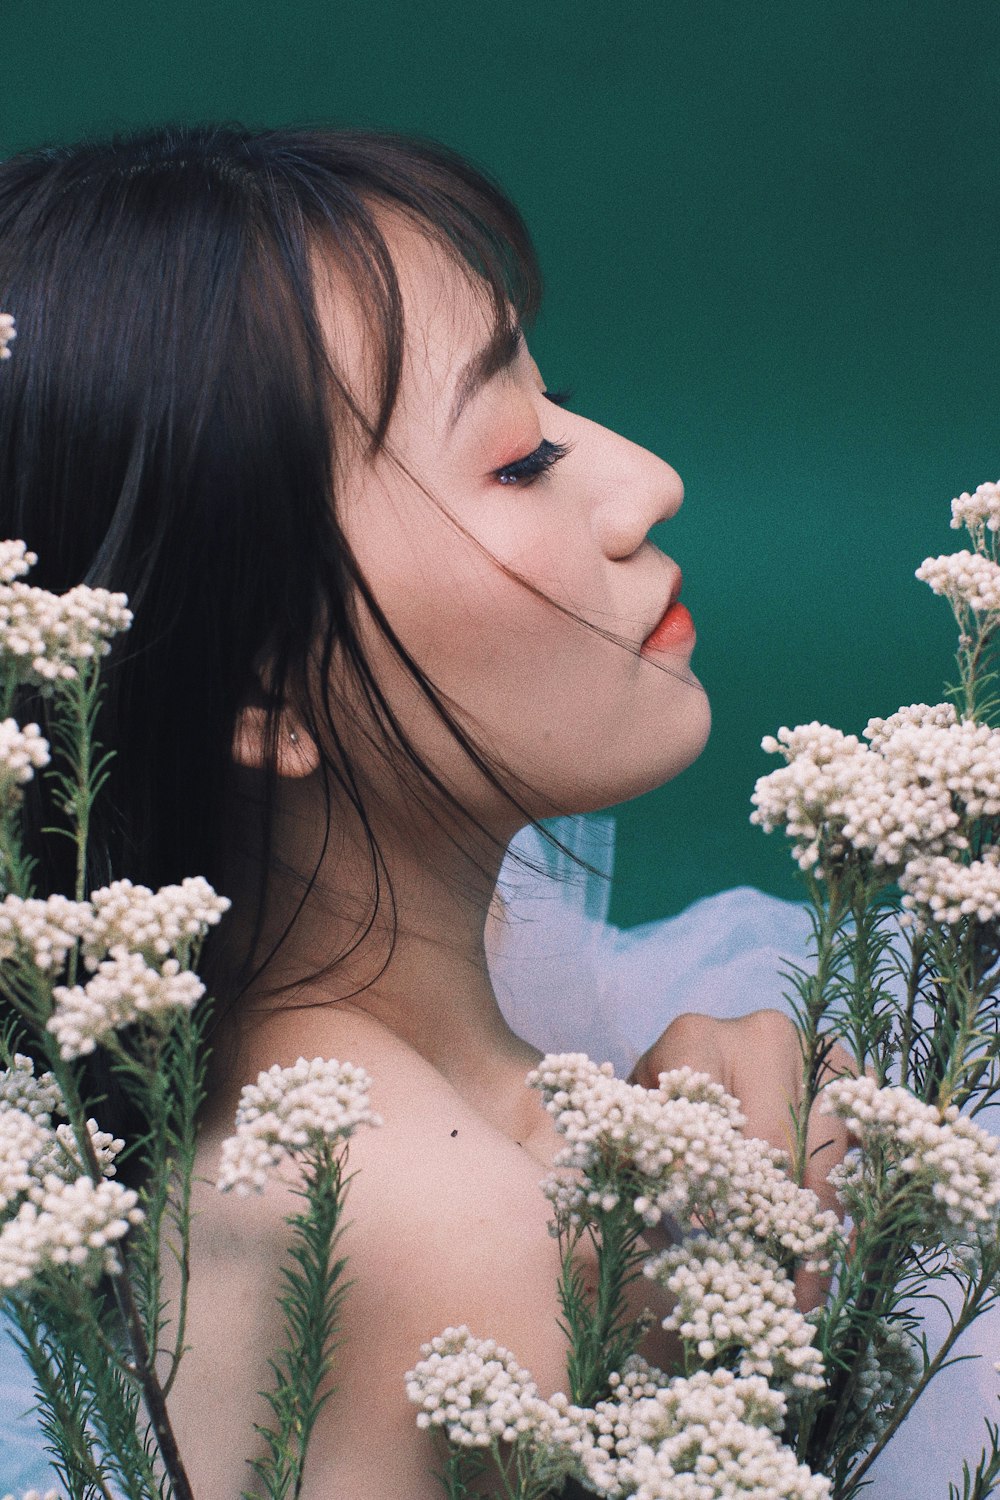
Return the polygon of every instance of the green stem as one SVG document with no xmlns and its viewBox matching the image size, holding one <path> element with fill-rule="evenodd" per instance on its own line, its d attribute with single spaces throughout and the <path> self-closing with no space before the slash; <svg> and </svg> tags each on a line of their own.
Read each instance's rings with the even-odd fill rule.
<svg viewBox="0 0 1000 1500">
<path fill-rule="evenodd" d="M 308 1445 L 317 1416 L 333 1392 L 333 1386 L 319 1394 L 331 1371 L 341 1304 L 349 1284 L 341 1280 L 346 1260 L 334 1258 L 344 1197 L 350 1179 L 343 1176 L 348 1146 L 322 1142 L 307 1153 L 303 1173 L 304 1188 L 295 1191 L 307 1200 L 306 1210 L 287 1219 L 295 1234 L 289 1253 L 297 1269 L 284 1268 L 282 1273 L 286 1288 L 278 1300 L 285 1317 L 283 1348 L 277 1358 L 268 1361 L 277 1381 L 274 1393 L 263 1393 L 277 1420 L 276 1428 L 253 1424 L 270 1449 L 268 1459 L 249 1461 L 274 1500 L 299 1500 Z"/>
<path fill-rule="evenodd" d="M 915 1008 L 919 993 L 920 982 L 924 973 L 924 961 L 926 950 L 923 934 L 915 934 L 910 951 L 910 961 L 907 969 L 905 998 L 901 1029 L 900 1052 L 900 1084 L 904 1087 L 909 1087 L 911 1053 L 914 1037 Z"/>
<path fill-rule="evenodd" d="M 996 1273 L 996 1266 L 983 1269 L 973 1298 L 966 1298 L 960 1313 L 933 1359 L 929 1363 L 923 1375 L 909 1395 L 901 1401 L 894 1411 L 892 1419 L 873 1447 L 865 1456 L 858 1468 L 851 1473 L 850 1480 L 854 1485 L 864 1476 L 905 1419 L 932 1378 L 937 1374 L 951 1349 L 964 1331 L 979 1315 L 979 1305 L 987 1294 L 991 1291 L 990 1282 Z"/>
<path fill-rule="evenodd" d="M 126 1364 L 126 1372 L 141 1385 L 145 1405 L 167 1473 L 173 1485 L 173 1500 L 194 1500 L 167 1411 L 163 1390 L 158 1382 L 143 1323 L 130 1278 L 127 1247 L 123 1244 L 119 1248 L 119 1269 L 108 1273 L 112 1290 L 127 1336 L 132 1356 L 131 1368 Z M 85 1166 L 94 1182 L 101 1183 L 103 1176 L 85 1120 L 85 1114 L 72 1071 L 57 1054 L 52 1057 L 52 1069 L 59 1085 Z"/>
<path fill-rule="evenodd" d="M 8 1307 L 8 1314 L 16 1324 L 23 1341 L 20 1346 L 32 1371 L 43 1401 L 50 1409 L 58 1430 L 60 1453 L 68 1481 L 76 1476 L 69 1471 L 77 1469 L 87 1485 L 98 1490 L 104 1500 L 116 1500 L 95 1461 L 79 1418 L 66 1399 L 61 1382 L 53 1378 L 47 1354 L 42 1346 L 37 1327 L 28 1308 L 13 1301 Z"/>
<path fill-rule="evenodd" d="M 818 881 L 810 880 L 816 953 L 816 970 L 804 979 L 801 990 L 803 1003 L 799 1016 L 799 1040 L 802 1058 L 802 1095 L 798 1106 L 790 1106 L 795 1135 L 791 1174 L 798 1185 L 803 1183 L 807 1164 L 807 1131 L 810 1112 L 820 1090 L 820 1074 L 831 1044 L 820 1034 L 820 1025 L 832 1001 L 830 990 L 837 971 L 837 956 L 841 931 L 847 911 L 847 904 L 839 883 L 831 879 L 826 895 Z"/>
<path fill-rule="evenodd" d="M 567 1359 L 567 1377 L 573 1402 L 586 1407 L 607 1395 L 609 1376 L 637 1346 L 642 1331 L 638 1322 L 626 1320 L 625 1288 L 639 1277 L 645 1252 L 636 1248 L 642 1230 L 628 1204 L 630 1190 L 627 1184 L 618 1183 L 621 1200 L 613 1211 L 600 1214 L 598 1230 L 591 1224 L 585 1228 L 596 1251 L 598 1270 L 596 1293 L 592 1300 L 587 1297 L 583 1276 L 573 1261 L 583 1231 L 578 1229 L 562 1236 L 561 1270 L 558 1290 L 570 1343 Z"/>
</svg>

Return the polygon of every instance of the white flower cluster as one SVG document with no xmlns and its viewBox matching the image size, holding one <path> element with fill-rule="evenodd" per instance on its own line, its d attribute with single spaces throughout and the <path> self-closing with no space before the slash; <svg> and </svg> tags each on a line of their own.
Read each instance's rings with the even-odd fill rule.
<svg viewBox="0 0 1000 1500">
<path fill-rule="evenodd" d="M 36 1120 L 16 1108 L 4 1108 L 0 1114 L 0 1214 L 6 1212 L 11 1204 L 21 1199 L 33 1185 L 33 1166 L 46 1149 L 49 1132 Z"/>
<path fill-rule="evenodd" d="M 211 926 L 216 925 L 231 905 L 229 898 L 218 896 L 205 878 L 187 877 L 179 884 L 165 886 L 156 891 L 128 880 L 120 880 L 91 893 L 93 927 L 84 937 L 84 958 L 92 968 L 107 952 L 114 952 L 117 947 L 141 954 L 154 965 L 170 954 L 184 956 L 194 940 L 203 937 Z"/>
<path fill-rule="evenodd" d="M 0 961 L 15 959 L 25 960 L 47 973 L 60 970 L 79 939 L 86 937 L 92 929 L 92 912 L 88 903 L 79 903 L 57 894 L 42 898 L 24 898 L 8 894 L 0 904 Z"/>
<path fill-rule="evenodd" d="M 24 1197 L 39 1201 L 40 1184 L 53 1177 L 70 1183 L 86 1170 L 71 1127 L 66 1122 L 54 1127 L 43 1125 L 15 1109 L 4 1109 L 0 1114 L 0 1216 L 7 1213 Z M 100 1129 L 92 1118 L 86 1122 L 95 1156 L 104 1175 L 109 1178 L 116 1173 L 114 1159 L 125 1143 Z"/>
<path fill-rule="evenodd" d="M 17 337 L 14 316 L 8 313 L 0 313 L 0 359 L 10 359 L 12 352 L 9 347 L 10 343 Z"/>
<path fill-rule="evenodd" d="M 957 921 L 965 915 L 986 923 L 1000 916 L 1000 872 L 995 851 L 987 847 L 981 859 L 963 864 L 970 843 L 963 829 L 969 820 L 1000 817 L 1000 730 L 969 720 L 958 720 L 953 706 L 916 704 L 885 718 L 872 718 L 863 733 L 871 745 L 815 722 L 764 739 L 762 748 L 785 755 L 787 765 L 757 780 L 751 821 L 770 831 L 782 825 L 795 843 L 795 856 L 802 869 L 816 869 L 822 857 L 839 858 L 851 851 L 866 855 L 874 864 L 896 874 L 908 909 L 931 912 L 938 921 Z"/>
<path fill-rule="evenodd" d="M 826 1269 L 830 1250 L 840 1233 L 835 1214 L 821 1211 L 815 1194 L 793 1183 L 782 1168 L 786 1158 L 765 1142 L 744 1138 L 739 1104 L 706 1076 L 685 1068 L 660 1075 L 659 1088 L 651 1090 L 616 1079 L 609 1064 L 597 1065 L 584 1054 L 547 1055 L 526 1081 L 541 1092 L 545 1107 L 568 1145 L 555 1156 L 555 1167 L 582 1172 L 583 1182 L 568 1182 L 557 1174 L 542 1185 L 564 1223 L 585 1223 L 614 1206 L 615 1182 L 631 1194 L 633 1211 L 650 1227 L 665 1218 L 682 1224 L 694 1218 L 715 1229 L 752 1235 L 773 1253 L 796 1255 L 812 1268 Z"/>
<path fill-rule="evenodd" d="M 922 1201 L 921 1233 L 928 1243 L 973 1244 L 984 1235 L 995 1235 L 1000 1221 L 1000 1141 L 951 1105 L 943 1110 L 916 1098 L 909 1090 L 899 1087 L 879 1087 L 871 1077 L 838 1078 L 824 1087 L 819 1110 L 843 1118 L 860 1143 L 861 1155 L 852 1150 L 845 1164 L 830 1175 L 849 1211 L 860 1206 L 867 1163 L 875 1152 L 894 1179 L 909 1179 Z"/>
<path fill-rule="evenodd" d="M 928 912 L 937 924 L 954 924 L 969 916 L 983 924 L 1000 921 L 1000 846 L 987 846 L 979 859 L 962 864 L 943 856 L 916 856 L 909 861 L 900 879 L 903 908 L 920 913 Z"/>
<path fill-rule="evenodd" d="M 0 722 L 0 804 L 16 803 L 20 796 L 20 787 L 32 779 L 35 769 L 41 769 L 50 762 L 49 746 L 36 723 L 29 723 L 22 728 L 12 717 Z"/>
<path fill-rule="evenodd" d="M 979 551 L 984 544 L 984 531 L 997 532 L 1000 528 L 1000 483 L 988 482 L 979 485 L 973 493 L 964 492 L 951 501 L 951 529 L 958 529 L 964 525 L 976 542 Z"/>
<path fill-rule="evenodd" d="M 62 1112 L 63 1101 L 61 1092 L 53 1074 L 47 1071 L 40 1076 L 35 1076 L 33 1058 L 24 1054 L 15 1053 L 12 1067 L 0 1072 L 0 1110 L 12 1109 L 22 1112 L 33 1119 L 48 1123 L 52 1114 Z"/>
<path fill-rule="evenodd" d="M 28 551 L 23 541 L 0 541 L 0 650 L 8 671 L 17 681 L 45 686 L 59 680 L 76 678 L 79 662 L 109 653 L 111 637 L 129 628 L 133 618 L 125 594 L 79 584 L 60 596 L 16 580 L 37 562 L 37 554 Z"/>
<path fill-rule="evenodd" d="M 416 1421 L 419 1429 L 442 1428 L 451 1444 L 461 1448 L 487 1448 L 496 1443 L 520 1444 L 524 1449 L 552 1454 L 561 1447 L 567 1451 L 577 1432 L 572 1419 L 539 1396 L 537 1386 L 527 1370 L 520 1367 L 511 1353 L 491 1339 L 476 1339 L 466 1325 L 449 1328 L 420 1348 L 421 1360 L 405 1375 L 407 1397 L 420 1408 Z"/>
<path fill-rule="evenodd" d="M 741 1376 L 762 1375 L 777 1389 L 808 1391 L 824 1387 L 822 1356 L 812 1345 L 816 1330 L 797 1309 L 794 1285 L 783 1269 L 746 1236 L 733 1234 L 722 1240 L 709 1237 L 693 1238 L 650 1259 L 644 1266 L 644 1275 L 659 1282 L 675 1299 L 675 1308 L 662 1325 L 677 1332 L 698 1358 L 708 1363 L 733 1350 L 740 1352 L 738 1371 Z"/>
<path fill-rule="evenodd" d="M 192 1009 L 204 992 L 204 985 L 195 973 L 182 967 L 177 959 L 166 959 L 158 969 L 148 964 L 141 953 L 130 953 L 123 947 L 115 947 L 108 958 L 99 963 L 96 973 L 82 986 L 55 986 L 52 991 L 54 1010 L 45 1025 L 58 1041 L 60 1056 L 66 1060 L 78 1058 L 94 1051 L 98 1043 L 105 1041 L 115 1032 L 141 1018 L 170 1016 L 178 1009 Z"/>
<path fill-rule="evenodd" d="M 64 1500 L 56 1489 L 47 1490 L 44 1494 L 36 1489 L 31 1489 L 23 1493 L 22 1500 Z M 3 1500 L 16 1500 L 16 1498 L 11 1492 L 3 1497 Z"/>
<path fill-rule="evenodd" d="M 797 863 L 805 870 L 817 867 L 823 843 L 829 856 L 840 857 L 850 849 L 866 852 L 877 865 L 900 867 L 912 853 L 966 848 L 955 799 L 967 795 L 974 816 L 995 797 L 1000 766 L 1000 733 L 975 724 L 947 722 L 947 708 L 916 705 L 885 720 L 871 720 L 864 733 L 874 741 L 871 748 L 856 737 L 817 723 L 779 730 L 777 737 L 765 737 L 761 748 L 785 755 L 788 765 L 758 779 L 752 799 L 755 809 L 750 820 L 769 832 L 782 825 L 795 842 Z"/>
<path fill-rule="evenodd" d="M 741 1494 L 759 1500 L 830 1500 L 830 1480 L 810 1472 L 777 1438 L 786 1410 L 784 1397 L 759 1376 L 740 1377 L 727 1370 L 703 1371 L 665 1383 L 663 1377 L 639 1361 L 630 1361 L 616 1383 L 615 1398 L 599 1403 L 591 1414 L 568 1408 L 584 1432 L 576 1450 L 588 1483 L 608 1497 L 630 1496 L 637 1500 L 734 1500 Z"/>
<path fill-rule="evenodd" d="M 16 1053 L 11 1068 L 0 1072 L 0 1288 L 5 1293 L 20 1289 L 46 1267 L 73 1266 L 88 1276 L 110 1267 L 110 1246 L 142 1218 L 136 1193 L 108 1180 L 115 1175 L 114 1160 L 125 1143 L 100 1130 L 95 1120 L 86 1121 L 90 1140 L 104 1180 L 95 1184 L 88 1174 L 71 1127 L 64 1123 L 53 1127 L 51 1115 L 61 1109 L 61 1094 L 50 1072 L 36 1078 L 32 1058 Z"/>
<path fill-rule="evenodd" d="M 894 802 L 892 822 L 896 825 L 940 818 L 941 826 L 930 827 L 921 837 L 904 828 L 902 838 L 891 840 L 889 857 L 877 852 L 880 863 L 898 863 L 898 849 L 910 847 L 925 851 L 940 841 L 944 848 L 964 849 L 967 842 L 960 836 L 941 837 L 954 825 L 949 816 L 949 799 L 970 818 L 990 817 L 1000 813 L 1000 732 L 976 721 L 940 722 L 949 705 L 917 705 L 893 715 L 889 721 L 872 720 L 864 734 L 877 738 L 887 789 Z M 901 816 L 897 805 L 901 797 L 912 800 Z M 917 715 L 925 715 L 925 722 L 919 722 Z"/>
<path fill-rule="evenodd" d="M 786 766 L 757 779 L 751 800 L 754 808 L 749 820 L 769 832 L 783 826 L 795 845 L 795 858 L 802 870 L 812 870 L 819 863 L 821 839 L 825 838 L 834 856 L 844 848 L 842 829 L 849 816 L 849 800 L 870 778 L 870 751 L 856 738 L 815 721 L 792 729 L 781 727 L 776 737 L 766 736 L 761 745 L 767 753 L 781 753 L 787 761 Z"/>
<path fill-rule="evenodd" d="M 38 562 L 38 554 L 28 550 L 23 540 L 0 540 L 0 583 L 7 584 L 11 583 L 17 578 L 25 575 Z"/>
<path fill-rule="evenodd" d="M 901 707 L 887 718 L 874 717 L 869 720 L 864 732 L 864 737 L 874 750 L 882 751 L 899 731 L 910 728 L 947 728 L 960 722 L 954 704 L 944 703 L 933 705 L 917 704 Z"/>
<path fill-rule="evenodd" d="M 351 1063 L 317 1057 L 309 1061 L 301 1057 L 292 1067 L 274 1066 L 258 1075 L 257 1083 L 243 1086 L 236 1113 L 236 1133 L 223 1142 L 217 1186 L 220 1191 L 236 1190 L 241 1195 L 264 1190 L 269 1172 L 286 1156 L 323 1144 L 347 1141 L 360 1125 L 380 1126 L 382 1119 L 369 1108 L 370 1077 L 365 1070 Z"/>
<path fill-rule="evenodd" d="M 676 1085 L 671 1095 L 628 1084 L 615 1077 L 611 1063 L 597 1064 L 584 1053 L 549 1054 L 527 1077 L 527 1084 L 538 1089 L 559 1133 L 567 1139 L 567 1146 L 556 1155 L 555 1166 L 583 1172 L 591 1182 L 570 1189 L 558 1175 L 545 1181 L 547 1195 L 569 1207 L 570 1215 L 583 1223 L 594 1217 L 590 1209 L 612 1210 L 618 1195 L 603 1186 L 601 1179 L 620 1179 L 636 1190 L 635 1209 L 650 1226 L 665 1216 L 690 1217 L 697 1207 L 714 1204 L 724 1197 L 731 1174 L 726 1152 L 735 1124 L 743 1121 L 735 1104 L 716 1105 L 701 1097 L 687 1097 Z M 711 1082 L 698 1074 L 699 1085 Z"/>
<path fill-rule="evenodd" d="M 60 895 L 38 898 L 5 897 L 0 906 L 0 958 L 25 960 L 48 975 L 59 972 L 77 943 L 82 942 L 83 962 L 93 976 L 83 985 L 53 987 L 54 1010 L 46 1025 L 59 1042 L 61 1055 L 68 1060 L 90 1052 L 113 1031 L 146 1016 L 162 1016 L 179 1008 L 190 1009 L 205 991 L 200 979 L 185 967 L 193 942 L 221 919 L 231 902 L 217 895 L 203 878 L 195 877 L 155 892 L 123 880 L 94 892 L 90 902 L 74 902 Z M 181 958 L 164 956 L 178 951 Z"/>
<path fill-rule="evenodd" d="M 958 552 L 925 559 L 916 570 L 915 577 L 927 583 L 934 593 L 947 599 L 955 609 L 967 608 L 976 613 L 994 613 L 1000 610 L 1000 565 L 979 553 L 963 549 Z"/>
<path fill-rule="evenodd" d="M 113 1270 L 118 1265 L 111 1247 L 144 1217 L 138 1206 L 138 1193 L 108 1179 L 95 1184 L 89 1176 L 80 1176 L 69 1182 L 49 1173 L 35 1191 L 35 1195 L 23 1202 L 17 1212 L 0 1230 L 0 1288 L 6 1294 L 21 1288 L 45 1270 L 72 1267 L 86 1278 L 99 1275 L 102 1270 Z"/>
<path fill-rule="evenodd" d="M 40 1185 L 52 1176 L 69 1183 L 86 1170 L 72 1128 L 64 1123 L 53 1127 L 51 1115 L 63 1112 L 63 1098 L 51 1072 L 35 1077 L 33 1059 L 23 1054 L 15 1054 L 12 1067 L 0 1072 L 0 1221 L 25 1195 L 39 1202 Z M 115 1176 L 115 1160 L 125 1143 L 100 1129 L 94 1119 L 86 1121 L 93 1153 L 104 1176 Z"/>
</svg>

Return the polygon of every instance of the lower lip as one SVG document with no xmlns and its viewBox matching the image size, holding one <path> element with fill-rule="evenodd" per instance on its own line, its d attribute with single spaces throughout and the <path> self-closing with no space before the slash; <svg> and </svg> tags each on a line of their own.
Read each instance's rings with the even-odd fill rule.
<svg viewBox="0 0 1000 1500">
<path fill-rule="evenodd" d="M 676 650 L 688 647 L 693 644 L 695 637 L 695 627 L 690 613 L 686 606 L 676 601 L 666 612 L 659 624 L 642 644 L 641 653 Z"/>
</svg>

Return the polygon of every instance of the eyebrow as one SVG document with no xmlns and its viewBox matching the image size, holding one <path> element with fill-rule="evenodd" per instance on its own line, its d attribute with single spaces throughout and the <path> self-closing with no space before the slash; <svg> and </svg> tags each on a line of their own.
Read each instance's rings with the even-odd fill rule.
<svg viewBox="0 0 1000 1500">
<path fill-rule="evenodd" d="M 523 336 L 520 326 L 515 324 L 510 326 L 475 353 L 466 364 L 456 382 L 454 399 L 448 423 L 448 432 L 453 429 L 467 403 L 493 376 L 510 367 L 517 360 L 523 341 Z"/>
</svg>

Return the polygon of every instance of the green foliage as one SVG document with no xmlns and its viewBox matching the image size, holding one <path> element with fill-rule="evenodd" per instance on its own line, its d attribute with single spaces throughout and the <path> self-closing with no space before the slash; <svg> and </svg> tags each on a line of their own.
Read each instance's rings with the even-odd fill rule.
<svg viewBox="0 0 1000 1500">
<path fill-rule="evenodd" d="M 268 1446 L 267 1459 L 249 1461 L 265 1487 L 269 1500 L 298 1500 L 301 1491 L 307 1447 L 318 1414 L 335 1389 L 328 1380 L 332 1368 L 341 1303 L 350 1283 L 340 1280 L 347 1261 L 333 1257 L 348 1180 L 342 1176 L 348 1148 L 335 1151 L 325 1143 L 307 1151 L 302 1172 L 303 1187 L 294 1191 L 306 1199 L 306 1211 L 288 1218 L 293 1234 L 289 1255 L 294 1264 L 281 1270 L 285 1288 L 279 1299 L 285 1318 L 282 1349 L 268 1362 L 275 1377 L 275 1390 L 264 1394 L 276 1418 L 275 1427 L 253 1424 Z M 254 1500 L 245 1490 L 243 1500 Z"/>
<path fill-rule="evenodd" d="M 987 1420 L 986 1424 L 990 1445 L 983 1448 L 975 1471 L 970 1471 L 968 1462 L 963 1462 L 963 1484 L 961 1494 L 953 1483 L 949 1485 L 949 1500 L 986 1500 L 1000 1489 L 1000 1426 Z"/>
<path fill-rule="evenodd" d="M 640 1244 L 641 1226 L 630 1206 L 627 1183 L 615 1182 L 621 1197 L 612 1210 L 595 1209 L 595 1223 L 560 1231 L 561 1269 L 558 1291 L 565 1322 L 560 1325 L 570 1341 L 566 1367 L 570 1398 L 577 1405 L 590 1406 L 609 1395 L 609 1378 L 636 1349 L 649 1323 L 627 1317 L 626 1288 L 642 1274 L 641 1268 L 648 1251 Z M 596 1252 L 598 1271 L 596 1289 L 590 1295 L 578 1258 L 579 1247 L 585 1236 Z"/>
</svg>

